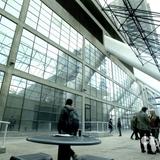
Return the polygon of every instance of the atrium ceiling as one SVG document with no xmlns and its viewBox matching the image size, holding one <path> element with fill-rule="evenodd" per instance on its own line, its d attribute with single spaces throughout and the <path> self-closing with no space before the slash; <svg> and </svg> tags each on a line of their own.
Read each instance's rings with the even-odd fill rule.
<svg viewBox="0 0 160 160">
<path fill-rule="evenodd" d="M 154 70 L 156 70 L 158 76 L 156 77 L 159 77 L 160 73 L 160 52 L 159 54 L 160 46 L 160 13 L 159 13 L 155 11 L 151 10 L 150 4 L 145 0 L 96 0 L 96 1 L 101 8 L 102 12 L 108 17 L 126 43 L 128 44 L 135 55 L 137 59 L 142 66 L 153 66 Z M 159 78 L 153 77 L 155 78 L 159 80 L 160 80 Z"/>
</svg>

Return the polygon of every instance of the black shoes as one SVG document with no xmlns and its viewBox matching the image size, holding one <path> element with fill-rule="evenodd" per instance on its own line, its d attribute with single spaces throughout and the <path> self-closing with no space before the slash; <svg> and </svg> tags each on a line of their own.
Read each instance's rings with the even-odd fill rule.
<svg viewBox="0 0 160 160">
<path fill-rule="evenodd" d="M 156 152 L 149 151 L 146 153 L 151 154 L 156 154 Z"/>
<path fill-rule="evenodd" d="M 139 138 L 135 138 L 135 140 L 139 140 L 141 138 L 137 137 Z M 132 138 L 131 136 L 130 139 L 134 140 L 133 136 Z"/>
<path fill-rule="evenodd" d="M 78 160 L 78 157 L 75 153 L 72 157 L 72 160 Z"/>
</svg>

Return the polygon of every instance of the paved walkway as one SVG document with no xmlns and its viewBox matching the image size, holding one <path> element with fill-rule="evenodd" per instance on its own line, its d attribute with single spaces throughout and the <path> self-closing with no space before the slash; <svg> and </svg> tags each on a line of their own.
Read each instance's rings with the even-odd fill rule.
<svg viewBox="0 0 160 160">
<path fill-rule="evenodd" d="M 102 143 L 98 145 L 88 146 L 76 146 L 72 147 L 76 152 L 79 155 L 89 154 L 94 155 L 107 157 L 112 158 L 116 160 L 160 160 L 160 152 L 155 155 L 149 155 L 146 153 L 142 153 L 140 152 L 139 141 L 130 139 L 130 132 L 123 132 L 123 133 L 122 137 L 119 137 L 117 133 L 113 133 L 115 134 L 113 136 L 105 137 L 100 138 L 102 142 Z M 53 159 L 56 160 L 57 158 L 57 151 L 58 147 L 55 145 L 38 144 L 38 143 L 27 142 L 25 139 L 27 137 L 7 137 L 6 147 L 7 149 L 6 153 L 0 154 L 0 160 L 9 160 L 12 155 L 17 155 L 34 153 L 41 152 L 47 153 L 53 156 Z"/>
</svg>

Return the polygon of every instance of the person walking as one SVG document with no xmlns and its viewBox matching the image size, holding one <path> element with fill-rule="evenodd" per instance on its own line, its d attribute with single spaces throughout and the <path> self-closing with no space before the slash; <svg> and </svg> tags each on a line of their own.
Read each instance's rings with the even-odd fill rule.
<svg viewBox="0 0 160 160">
<path fill-rule="evenodd" d="M 113 125 L 111 117 L 108 123 L 108 127 L 110 135 L 111 134 L 113 130 Z"/>
<path fill-rule="evenodd" d="M 135 140 L 136 140 L 140 139 L 138 135 L 137 123 L 137 119 L 136 115 L 132 115 L 134 116 L 131 118 L 131 125 L 132 133 L 130 138 L 133 139 L 134 134 L 135 136 Z"/>
<path fill-rule="evenodd" d="M 119 136 L 122 136 L 121 129 L 122 125 L 121 127 L 121 122 L 120 118 L 118 118 L 117 127 L 119 132 Z"/>
<path fill-rule="evenodd" d="M 150 110 L 149 122 L 152 135 L 153 136 L 157 139 L 159 139 L 159 130 L 160 120 L 159 116 L 156 115 L 155 110 Z"/>
<path fill-rule="evenodd" d="M 156 152 L 159 152 L 160 153 L 159 138 L 159 134 L 160 120 L 159 116 L 156 115 L 155 110 L 150 110 L 149 122 L 150 126 L 151 134 L 154 138 L 156 142 L 157 147 L 156 148 Z"/>
<path fill-rule="evenodd" d="M 58 133 L 63 134 L 70 134 L 76 136 L 79 128 L 79 119 L 78 114 L 73 106 L 73 100 L 71 99 L 67 99 L 64 107 L 62 108 L 58 123 L 57 130 L 58 128 Z M 72 158 L 72 160 L 78 160 L 78 156 L 75 153 L 71 148 L 70 145 L 59 145 L 58 153 L 58 156 L 59 160 L 65 160 L 63 159 L 69 160 L 71 156 Z M 64 154 L 60 154 L 59 152 L 63 153 Z"/>
<path fill-rule="evenodd" d="M 9 130 L 13 130 L 15 126 L 16 122 L 16 120 L 13 115 L 12 115 L 9 120 L 10 124 L 9 125 Z"/>
<path fill-rule="evenodd" d="M 142 107 L 140 111 L 138 112 L 136 116 L 137 116 L 137 126 L 140 136 L 140 144 L 141 152 L 144 153 L 147 151 L 148 154 L 154 154 L 151 150 L 151 148 L 148 141 L 149 140 L 150 132 L 149 118 L 146 112 L 149 109 L 146 107 Z M 145 137 L 145 141 L 147 142 L 144 142 L 148 144 L 145 144 L 148 146 L 146 147 L 145 146 L 145 145 L 143 141 L 144 137 Z M 145 151 L 145 147 L 146 148 L 146 149 Z"/>
</svg>

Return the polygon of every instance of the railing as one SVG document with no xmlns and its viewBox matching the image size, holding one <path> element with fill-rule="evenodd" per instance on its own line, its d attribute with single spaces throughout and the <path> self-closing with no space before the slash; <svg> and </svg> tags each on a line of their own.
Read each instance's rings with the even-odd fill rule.
<svg viewBox="0 0 160 160">
<path fill-rule="evenodd" d="M 0 150 L 0 152 L 4 152 L 2 151 L 1 150 L 4 150 L 5 153 L 5 145 L 6 138 L 8 126 L 10 123 L 11 122 L 4 121 L 0 121 L 0 124 L 4 124 L 5 126 L 4 133 L 2 141 L 2 146 L 1 144 Z"/>
<path fill-rule="evenodd" d="M 96 121 L 86 121 L 85 124 L 85 131 L 89 131 L 102 132 L 106 132 L 108 127 L 108 122 Z"/>
</svg>

